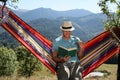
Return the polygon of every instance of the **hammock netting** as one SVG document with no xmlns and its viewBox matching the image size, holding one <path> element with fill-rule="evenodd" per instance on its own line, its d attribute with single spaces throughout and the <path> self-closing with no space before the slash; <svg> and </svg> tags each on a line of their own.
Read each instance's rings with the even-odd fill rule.
<svg viewBox="0 0 120 80">
<path fill-rule="evenodd" d="M 46 38 L 36 30 L 33 28 L 19 17 L 10 10 L 7 8 L 5 8 L 3 13 L 5 16 L 1 21 L 0 23 L 2 27 L 18 40 L 23 45 L 36 57 L 50 70 L 55 74 L 56 74 L 56 69 L 55 71 L 56 64 L 52 59 L 51 55 L 52 51 L 51 52 L 52 46 L 52 42 Z M 117 47 L 115 42 L 112 38 L 111 33 L 110 31 L 106 31 L 102 33 L 90 40 L 85 43 L 85 48 L 84 57 L 80 60 L 83 67 L 83 71 L 82 73 L 83 77 L 84 77 L 88 74 L 93 71 L 102 64 L 109 59 L 118 53 Z M 3 12 L 0 12 L 0 16 L 2 13 Z"/>
</svg>

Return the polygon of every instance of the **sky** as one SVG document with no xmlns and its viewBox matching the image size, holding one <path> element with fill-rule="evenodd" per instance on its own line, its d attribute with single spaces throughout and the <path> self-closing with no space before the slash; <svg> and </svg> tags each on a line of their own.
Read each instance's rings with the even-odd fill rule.
<svg viewBox="0 0 120 80">
<path fill-rule="evenodd" d="M 18 7 L 16 10 L 22 9 L 31 10 L 43 7 L 44 8 L 50 8 L 57 11 L 62 11 L 74 9 L 84 9 L 90 11 L 94 13 L 100 13 L 101 11 L 101 9 L 98 4 L 99 0 L 19 0 L 18 2 L 13 5 L 17 5 Z M 112 6 L 113 7 L 112 11 L 114 12 L 116 9 L 116 7 Z M 11 8 L 11 7 L 7 5 L 7 6 Z M 12 9 L 14 9 L 13 7 Z"/>
<path fill-rule="evenodd" d="M 31 10 L 42 7 L 45 8 L 50 8 L 54 10 L 61 11 L 69 10 L 74 9 L 83 9 L 88 10 L 94 13 L 98 13 L 101 12 L 100 9 L 100 7 L 96 4 L 100 1 L 98 0 L 18 0 L 20 1 L 15 4 L 16 5 L 19 7 L 16 9 L 24 9 Z"/>
</svg>

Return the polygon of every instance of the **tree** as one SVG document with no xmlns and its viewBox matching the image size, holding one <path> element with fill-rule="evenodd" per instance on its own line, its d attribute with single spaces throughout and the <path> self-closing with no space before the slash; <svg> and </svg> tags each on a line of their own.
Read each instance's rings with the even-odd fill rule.
<svg viewBox="0 0 120 80">
<path fill-rule="evenodd" d="M 120 1 L 118 0 L 100 0 L 98 4 L 101 8 L 101 10 L 106 16 L 107 14 L 107 21 L 103 24 L 105 24 L 105 29 L 110 30 L 113 35 L 113 36 L 116 41 L 119 47 L 120 45 Z M 118 71 L 116 72 L 118 72 L 117 76 L 117 80 L 120 80 L 120 55 L 119 53 L 118 56 Z M 109 6 L 112 5 L 116 6 L 116 8 L 115 12 L 113 12 L 111 11 Z M 119 52 L 120 53 L 120 49 Z"/>
<path fill-rule="evenodd" d="M 0 2 L 4 3 L 3 4 L 3 8 L 4 7 L 8 4 L 9 6 L 13 6 L 13 3 L 15 3 L 19 1 L 20 0 L 0 0 Z"/>
<path fill-rule="evenodd" d="M 1 18 L 5 17 L 4 16 L 3 12 L 4 14 L 4 9 L 8 2 L 9 6 L 15 7 L 13 8 L 16 8 L 16 6 L 15 6 L 11 3 L 15 3 L 19 1 L 20 0 L 0 0 L 0 2 L 4 3 L 3 4 L 2 9 L 2 14 Z"/>
<path fill-rule="evenodd" d="M 101 10 L 103 13 L 103 14 L 107 15 L 107 22 L 105 22 L 105 28 L 108 29 L 112 28 L 113 27 L 119 27 L 120 25 L 120 1 L 114 0 L 100 0 L 100 2 L 98 3 L 101 8 Z M 110 9 L 109 8 L 110 3 L 114 5 L 116 4 L 116 11 L 114 12 L 110 11 L 112 10 Z"/>
<path fill-rule="evenodd" d="M 14 51 L 15 50 L 9 49 L 7 48 L 3 46 L 4 47 L 0 47 L 0 76 L 10 76 L 17 70 L 17 66 L 18 64 L 16 55 Z"/>
<path fill-rule="evenodd" d="M 40 71 L 42 67 L 42 65 L 41 65 L 39 60 L 33 56 L 34 55 L 27 50 L 27 49 L 22 46 L 20 46 L 16 49 L 17 59 L 19 63 L 19 67 L 18 72 L 19 75 L 24 76 L 27 78 L 28 78 L 33 75 L 36 71 Z"/>
</svg>

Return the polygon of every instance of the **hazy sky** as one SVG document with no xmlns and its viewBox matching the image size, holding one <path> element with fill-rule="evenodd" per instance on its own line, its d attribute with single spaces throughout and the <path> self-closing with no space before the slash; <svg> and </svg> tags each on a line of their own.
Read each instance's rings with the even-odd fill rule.
<svg viewBox="0 0 120 80">
<path fill-rule="evenodd" d="M 30 10 L 42 7 L 46 8 L 50 8 L 58 11 L 61 11 L 73 9 L 85 9 L 95 13 L 99 13 L 100 11 L 100 7 L 96 4 L 100 1 L 98 0 L 19 0 L 19 2 L 15 5 L 18 5 L 18 8 L 21 9 L 26 9 Z"/>
</svg>

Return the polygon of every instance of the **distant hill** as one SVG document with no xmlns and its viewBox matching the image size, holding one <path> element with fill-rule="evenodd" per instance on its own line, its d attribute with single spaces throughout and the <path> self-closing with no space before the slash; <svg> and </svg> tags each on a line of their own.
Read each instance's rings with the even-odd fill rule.
<svg viewBox="0 0 120 80">
<path fill-rule="evenodd" d="M 52 40 L 56 38 L 57 36 L 61 35 L 61 32 L 59 28 L 60 28 L 62 21 L 67 20 L 71 20 L 76 29 L 75 30 L 74 32 L 73 30 L 73 35 L 80 37 L 81 39 L 82 40 L 86 42 L 87 41 L 104 31 L 103 26 L 102 20 L 106 20 L 106 16 L 101 13 L 97 14 L 95 14 L 89 11 L 82 9 L 76 9 L 65 11 L 56 11 L 49 8 L 37 8 L 39 9 L 29 10 L 24 10 L 14 11 L 14 10 L 12 11 L 16 14 L 22 19 L 38 31 L 44 36 L 50 40 Z M 0 45 L 2 45 L 3 42 L 4 44 L 6 40 L 6 43 L 9 43 L 13 45 L 15 44 L 16 45 L 15 41 L 14 40 L 13 42 L 14 38 L 7 38 L 9 37 L 12 35 L 6 35 L 9 33 L 6 33 L 1 27 L 0 29 Z M 8 37 L 4 38 L 5 35 L 8 36 Z M 1 42 L 2 40 L 2 43 Z"/>
<path fill-rule="evenodd" d="M 61 33 L 60 29 L 59 29 L 61 25 L 62 21 L 67 20 L 68 20 L 72 21 L 74 26 L 75 26 L 76 30 L 72 32 L 74 33 L 73 34 L 80 37 L 83 41 L 87 41 L 99 34 L 104 31 L 104 29 L 103 25 L 102 20 L 106 20 L 106 16 L 102 14 L 92 14 L 87 16 L 81 17 L 60 17 L 53 20 L 44 18 L 43 20 L 43 18 L 41 19 L 42 18 L 35 20 L 33 20 L 27 23 L 29 24 L 37 30 L 42 34 L 50 39 L 53 39 L 58 36 L 62 34 L 59 33 Z"/>
<path fill-rule="evenodd" d="M 17 10 L 12 10 L 13 12 L 19 16 L 20 16 L 29 11 L 29 10 L 24 9 L 21 9 Z"/>
<path fill-rule="evenodd" d="M 32 26 L 44 36 L 51 40 L 52 40 L 61 35 L 61 32 L 60 27 L 62 23 L 62 21 L 61 20 L 57 20 L 43 19 L 37 19 L 39 20 L 35 20 L 28 23 Z M 77 36 L 79 35 L 81 39 L 85 40 L 89 40 L 87 39 L 89 38 L 84 30 L 81 30 L 83 29 L 79 26 L 77 26 L 74 24 L 72 25 L 76 28 L 74 32 L 73 30 L 73 33 L 76 37 Z"/>
<path fill-rule="evenodd" d="M 19 15 L 22 19 L 28 22 L 29 21 L 41 18 L 54 19 L 58 18 L 59 17 L 79 17 L 86 16 L 94 13 L 91 12 L 83 9 L 75 9 L 64 11 L 58 11 L 48 8 L 38 8 L 33 10 L 32 10 L 22 13 L 24 14 Z"/>
</svg>

